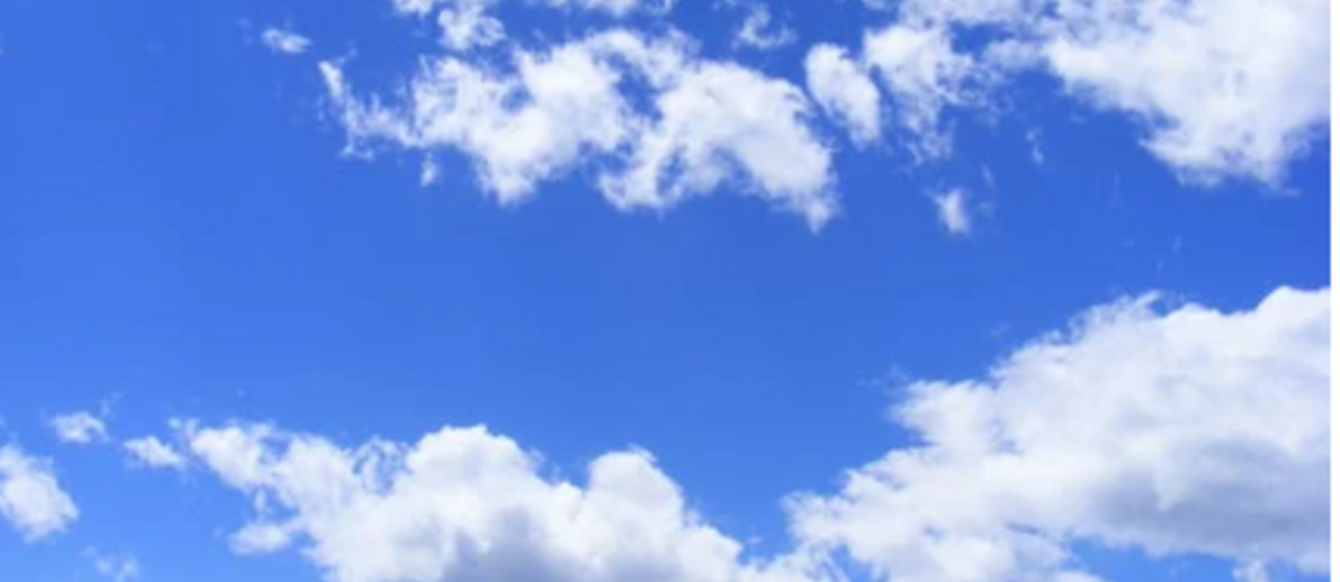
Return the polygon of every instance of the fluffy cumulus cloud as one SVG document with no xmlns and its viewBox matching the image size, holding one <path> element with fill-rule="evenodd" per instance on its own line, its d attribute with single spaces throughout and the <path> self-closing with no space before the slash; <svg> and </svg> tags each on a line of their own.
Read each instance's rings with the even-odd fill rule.
<svg viewBox="0 0 1340 582">
<path fill-rule="evenodd" d="M 10 522 L 26 541 L 35 541 L 63 530 L 78 517 L 78 510 L 68 494 L 60 487 L 49 460 L 26 455 L 17 445 L 9 444 L 0 448 L 0 515 Z"/>
<path fill-rule="evenodd" d="M 1274 183 L 1289 160 L 1326 126 L 1329 116 L 1330 0 L 1203 0 L 1196 2 L 1144 1 L 1130 4 L 1105 2 L 1075 6 L 1042 50 L 1053 71 L 1073 90 L 1101 106 L 1128 111 L 1146 120 L 1151 129 L 1145 144 L 1153 153 L 1193 180 L 1214 181 L 1226 175 L 1243 175 Z"/>
<path fill-rule="evenodd" d="M 741 543 L 716 529 L 688 507 L 680 490 L 645 451 L 605 453 L 589 465 L 584 483 L 561 480 L 516 442 L 482 428 L 444 428 L 410 444 L 375 440 L 353 447 L 263 424 L 175 424 L 187 456 L 249 499 L 255 514 L 231 536 L 232 549 L 246 555 L 295 548 L 336 582 L 443 582 L 484 579 L 551 581 L 649 580 L 787 582 L 839 581 L 853 577 L 902 582 L 1096 582 L 1069 550 L 1076 540 L 1139 549 L 1152 556 L 1209 555 L 1233 561 L 1243 580 L 1263 579 L 1273 567 L 1318 574 L 1329 573 L 1329 292 L 1285 289 L 1271 294 L 1253 309 L 1227 313 L 1191 304 L 1170 307 L 1154 296 L 1120 300 L 1082 314 L 1067 331 L 1048 334 L 1011 352 L 980 380 L 912 382 L 894 415 L 919 444 L 893 449 L 882 458 L 848 472 L 838 492 L 796 495 L 784 500 L 794 538 L 792 548 L 772 556 L 746 557 Z"/>
<path fill-rule="evenodd" d="M 107 440 L 107 432 L 105 424 L 102 419 L 88 412 L 80 411 L 54 416 L 49 420 L 49 424 L 59 440 L 66 443 L 85 444 Z"/>
<path fill-rule="evenodd" d="M 1225 178 L 1248 178 L 1277 184 L 1289 162 L 1304 150 L 1329 121 L 1329 0 L 969 0 L 908 0 L 899 7 L 899 23 L 889 30 L 918 30 L 940 35 L 970 30 L 986 30 L 999 39 L 981 52 L 977 64 L 1003 76 L 1023 66 L 1055 75 L 1070 93 L 1099 108 L 1125 112 L 1139 120 L 1146 129 L 1145 146 L 1186 180 L 1209 185 Z M 954 75 L 935 78 L 922 74 L 903 74 L 912 88 L 941 87 L 951 95 L 958 81 Z M 927 119 L 936 102 L 932 98 L 922 110 Z"/>
<path fill-rule="evenodd" d="M 476 65 L 465 59 L 447 55 L 428 64 L 411 83 L 403 102 L 388 104 L 356 97 L 336 63 L 321 63 L 331 99 L 355 149 L 384 142 L 434 155 L 447 151 L 462 153 L 474 164 L 480 183 L 503 203 L 515 203 L 532 194 L 538 185 L 583 167 L 594 169 L 596 186 L 619 208 L 666 209 L 693 195 L 706 195 L 727 184 L 803 216 L 812 226 L 819 227 L 836 213 L 829 152 L 809 126 L 810 105 L 800 89 L 789 83 L 731 63 L 699 59 L 679 37 L 650 40 L 634 32 L 616 30 L 536 51 L 514 50 L 510 72 Z M 648 105 L 640 108 L 628 93 L 630 86 L 649 94 Z"/>
<path fill-rule="evenodd" d="M 608 198 L 621 207 L 669 208 L 690 195 L 710 193 L 739 174 L 743 177 L 731 185 L 801 215 L 816 229 L 832 218 L 838 205 L 831 189 L 829 151 L 816 140 L 804 122 L 810 106 L 800 90 L 788 82 L 769 78 L 741 66 L 711 62 L 692 65 L 680 72 L 655 101 L 660 117 L 636 138 L 627 170 L 603 175 L 600 183 Z"/>
<path fill-rule="evenodd" d="M 912 139 L 910 143 L 913 153 L 924 159 L 947 155 L 952 146 L 951 135 L 941 127 L 941 111 L 949 105 L 967 105 L 972 98 L 970 86 L 977 67 L 973 57 L 956 51 L 946 29 L 895 24 L 879 31 L 866 34 L 864 41 L 864 59 L 874 69 L 893 98 L 899 121 Z"/>
<path fill-rule="evenodd" d="M 1050 335 L 1012 353 L 980 380 L 914 382 L 895 416 L 924 443 L 896 451 L 849 473 L 841 492 L 832 496 L 799 496 L 791 502 L 795 529 L 810 543 L 840 547 L 885 576 L 915 582 L 1076 579 L 1066 542 L 1081 539 L 1140 549 L 1154 556 L 1194 553 L 1218 556 L 1243 563 L 1242 572 L 1263 572 L 1261 564 L 1282 563 L 1316 575 L 1329 572 L 1329 467 L 1330 291 L 1305 292 L 1281 288 L 1249 312 L 1225 313 L 1190 304 L 1163 313 L 1153 298 L 1127 300 L 1088 312 L 1068 332 Z"/>
<path fill-rule="evenodd" d="M 511 40 L 497 9 L 502 0 L 391 0 L 397 13 L 437 24 L 444 50 L 420 56 L 418 71 L 393 91 L 355 92 L 337 61 L 320 63 L 336 115 L 347 131 L 352 150 L 368 154 L 383 146 L 406 149 L 424 156 L 422 183 L 431 184 L 441 178 L 443 156 L 461 156 L 472 165 L 481 187 L 505 205 L 522 201 L 548 182 L 576 175 L 620 208 L 665 210 L 691 198 L 722 190 L 739 191 L 798 214 L 816 229 L 838 213 L 837 184 L 821 118 L 837 123 L 862 147 L 887 137 L 919 164 L 940 161 L 953 152 L 953 113 L 993 117 L 1002 110 L 992 97 L 1022 70 L 1058 77 L 1063 91 L 1098 109 L 1124 112 L 1138 121 L 1146 148 L 1189 182 L 1209 185 L 1226 178 L 1249 178 L 1274 185 L 1329 119 L 1329 0 L 909 0 L 899 3 L 868 0 L 866 4 L 895 14 L 890 25 L 866 30 L 859 46 L 814 45 L 803 62 L 807 91 L 745 63 L 702 57 L 696 40 L 662 23 L 649 32 L 629 28 L 635 18 L 668 15 L 673 2 L 632 0 L 538 0 L 529 8 L 590 12 L 573 31 L 555 39 L 521 43 Z M 734 45 L 769 49 L 797 40 L 789 29 L 777 27 L 768 5 L 750 0 L 720 0 L 717 7 L 745 12 Z M 287 54 L 306 50 L 306 39 L 275 29 L 266 32 L 266 43 Z M 884 131 L 885 116 L 898 131 Z"/>
<path fill-rule="evenodd" d="M 805 62 L 806 79 L 809 92 L 817 104 L 829 115 L 837 119 L 848 128 L 853 140 L 861 145 L 876 141 L 881 136 L 881 108 L 879 91 L 863 65 L 850 58 L 844 49 L 830 44 L 822 44 L 811 48 Z"/>
<path fill-rule="evenodd" d="M 294 544 L 332 580 L 340 582 L 422 582 L 464 580 L 604 581 L 655 580 L 694 582 L 727 581 L 798 581 L 815 579 L 823 565 L 797 557 L 754 563 L 741 558 L 741 544 L 706 524 L 686 506 L 681 492 L 646 453 L 634 450 L 603 455 L 592 462 L 584 485 L 544 478 L 538 459 L 510 440 L 481 428 L 445 428 L 409 445 L 375 440 L 356 448 L 344 448 L 317 436 L 284 433 L 267 425 L 187 426 L 183 429 L 192 454 L 230 486 L 254 497 L 257 516 L 231 538 L 234 549 L 244 553 L 275 551 Z"/>
</svg>

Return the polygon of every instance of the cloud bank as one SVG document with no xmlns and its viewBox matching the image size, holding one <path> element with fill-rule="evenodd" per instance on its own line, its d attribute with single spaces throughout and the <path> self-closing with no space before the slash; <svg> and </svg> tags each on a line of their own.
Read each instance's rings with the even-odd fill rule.
<svg viewBox="0 0 1340 582">
<path fill-rule="evenodd" d="M 350 448 L 318 435 L 291 433 L 269 424 L 178 422 L 176 436 L 198 464 L 250 499 L 255 515 L 231 537 L 234 550 L 248 555 L 296 547 L 331 579 L 341 582 L 443 582 L 479 579 L 536 580 L 828 581 L 846 579 L 848 562 L 878 580 L 926 582 L 1046 581 L 1073 582 L 1097 580 L 1069 550 L 1077 540 L 1141 550 L 1152 556 L 1209 555 L 1235 562 L 1245 574 L 1282 566 L 1313 574 L 1329 573 L 1329 290 L 1301 291 L 1284 288 L 1244 312 L 1223 312 L 1190 303 L 1169 308 L 1155 296 L 1125 299 L 1082 313 L 1068 329 L 1043 336 L 1011 352 L 979 380 L 911 382 L 893 417 L 920 441 L 848 472 L 836 493 L 801 493 L 784 500 L 793 535 L 792 550 L 770 557 L 748 557 L 738 542 L 688 507 L 680 489 L 645 450 L 615 451 L 591 461 L 584 483 L 551 477 L 536 454 L 483 427 L 446 427 L 410 444 L 375 439 Z"/>
<path fill-rule="evenodd" d="M 670 15 L 674 3 L 630 0 L 546 0 L 531 7 L 588 12 L 605 18 L 575 37 L 526 48 L 512 40 L 495 10 L 501 0 L 391 0 L 398 14 L 434 21 L 441 33 L 442 53 L 421 55 L 421 69 L 389 98 L 357 95 L 337 61 L 320 63 L 336 115 L 349 135 L 350 151 L 369 153 L 386 146 L 422 153 L 425 184 L 438 179 L 441 155 L 461 155 L 472 164 L 480 186 L 502 204 L 521 203 L 545 183 L 579 174 L 619 209 L 664 211 L 688 199 L 724 190 L 739 191 L 801 216 L 816 229 L 839 213 L 838 180 L 832 170 L 833 130 L 845 131 L 860 150 L 883 139 L 922 164 L 944 159 L 953 152 L 953 126 L 942 119 L 947 111 L 989 117 L 1001 111 L 994 95 L 1022 71 L 1040 72 L 1056 78 L 1065 92 L 1096 109 L 1124 112 L 1137 122 L 1144 146 L 1188 184 L 1213 185 L 1227 179 L 1249 179 L 1280 187 L 1289 162 L 1303 154 L 1329 120 L 1329 0 L 1137 0 L 908 0 L 894 9 L 886 2 L 867 1 L 868 6 L 892 15 L 893 23 L 866 30 L 860 47 L 814 44 L 804 62 L 806 90 L 742 62 L 698 56 L 694 39 L 679 31 L 648 33 L 624 24 L 635 17 L 656 19 Z M 772 48 L 800 40 L 789 31 L 779 38 L 764 35 L 772 13 L 759 3 L 726 2 L 749 13 L 736 45 Z M 266 31 L 267 44 L 286 54 L 306 51 L 307 39 L 274 29 Z M 986 35 L 988 43 L 964 43 L 968 35 Z"/>
</svg>

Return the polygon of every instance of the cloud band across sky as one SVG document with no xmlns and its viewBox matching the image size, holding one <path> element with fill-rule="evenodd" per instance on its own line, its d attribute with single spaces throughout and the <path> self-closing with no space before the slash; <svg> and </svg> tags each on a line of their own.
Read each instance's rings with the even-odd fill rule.
<svg viewBox="0 0 1340 582">
<path fill-rule="evenodd" d="M 1075 541 L 1134 548 L 1154 556 L 1210 555 L 1236 562 L 1244 572 L 1284 568 L 1317 575 L 1329 573 L 1329 292 L 1281 288 L 1248 312 L 1226 313 L 1189 303 L 1172 307 L 1153 296 L 1125 299 L 1086 311 L 1064 330 L 1042 336 L 1005 356 L 980 380 L 911 382 L 894 408 L 894 418 L 921 441 L 847 472 L 837 493 L 800 493 L 785 499 L 794 549 L 772 557 L 748 557 L 741 542 L 720 531 L 690 507 L 679 487 L 648 452 L 634 449 L 603 454 L 590 463 L 583 482 L 552 478 L 537 454 L 483 427 L 446 427 L 410 444 L 374 439 L 351 448 L 319 435 L 292 433 L 264 423 L 176 421 L 170 439 L 193 464 L 250 499 L 256 513 L 230 537 L 233 551 L 249 555 L 295 548 L 337 582 L 447 582 L 483 579 L 546 581 L 822 581 L 847 579 L 847 562 L 877 580 L 928 582 L 1046 581 L 1071 582 L 1097 579 L 1070 550 Z"/>
<path fill-rule="evenodd" d="M 889 25 L 867 29 L 861 47 L 815 43 L 804 62 L 806 88 L 740 61 L 700 56 L 693 38 L 680 31 L 645 32 L 621 23 L 630 16 L 666 16 L 673 4 L 556 3 L 548 9 L 597 11 L 608 24 L 574 38 L 539 44 L 513 42 L 493 13 L 495 2 L 397 2 L 399 12 L 421 18 L 436 13 L 443 46 L 439 53 L 421 55 L 422 68 L 403 86 L 371 94 L 397 94 L 396 98 L 360 97 L 336 60 L 321 62 L 331 101 L 354 149 L 367 152 L 385 144 L 423 154 L 427 181 L 436 176 L 438 155 L 461 154 L 473 165 L 480 186 L 503 204 L 519 203 L 546 183 L 578 172 L 591 176 L 591 186 L 620 209 L 668 209 L 687 199 L 723 190 L 739 191 L 799 215 L 817 229 L 838 213 L 841 182 L 832 160 L 844 132 L 859 149 L 881 140 L 925 165 L 951 156 L 955 131 L 941 119 L 946 111 L 987 116 L 998 114 L 996 92 L 1022 73 L 1043 73 L 1056 79 L 1065 93 L 1094 108 L 1127 113 L 1140 128 L 1136 139 L 1187 183 L 1209 186 L 1243 178 L 1283 188 L 1288 164 L 1308 148 L 1329 120 L 1329 82 L 1316 72 L 1327 68 L 1329 4 L 1326 0 L 1199 0 L 1195 2 L 1067 0 L 916 0 L 887 11 Z M 995 39 L 972 49 L 962 48 L 973 35 Z"/>
</svg>

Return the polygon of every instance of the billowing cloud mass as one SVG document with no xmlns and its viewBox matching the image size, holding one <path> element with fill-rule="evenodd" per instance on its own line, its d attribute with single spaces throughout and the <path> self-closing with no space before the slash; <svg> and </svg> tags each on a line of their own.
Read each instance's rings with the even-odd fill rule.
<svg viewBox="0 0 1340 582">
<path fill-rule="evenodd" d="M 727 185 L 801 215 L 816 228 L 836 213 L 828 150 L 809 128 L 810 105 L 800 88 L 734 64 L 699 59 L 677 38 L 650 40 L 630 31 L 612 31 L 536 52 L 517 49 L 513 57 L 515 72 L 501 73 L 449 55 L 431 63 L 412 81 L 405 102 L 388 105 L 355 97 L 336 63 L 321 64 L 331 97 L 355 149 L 382 142 L 422 151 L 431 156 L 443 151 L 463 152 L 474 164 L 481 184 L 504 204 L 518 202 L 531 194 L 539 183 L 560 177 L 579 166 L 596 165 L 598 189 L 619 208 L 666 209 L 691 196 L 707 194 Z M 637 85 L 649 92 L 651 111 L 641 111 L 623 92 L 627 85 Z"/>
<path fill-rule="evenodd" d="M 59 486 L 49 460 L 28 456 L 17 445 L 7 444 L 0 448 L 0 513 L 19 533 L 27 541 L 35 541 L 61 531 L 77 518 L 78 510 L 68 494 Z"/>
<path fill-rule="evenodd" d="M 772 557 L 742 558 L 742 544 L 713 527 L 686 505 L 682 492 L 645 451 L 633 450 L 604 454 L 591 463 L 584 484 L 549 477 L 536 455 L 483 427 L 442 429 L 410 444 L 374 440 L 351 449 L 316 435 L 294 434 L 266 424 L 176 425 L 193 458 L 228 485 L 252 498 L 255 516 L 232 536 L 233 549 L 242 553 L 274 552 L 294 546 L 337 582 L 427 582 L 488 579 L 559 580 L 793 581 L 842 580 L 847 562 L 883 581 L 984 582 L 1003 580 L 1078 582 L 1097 580 L 1070 554 L 1070 543 L 1082 540 L 1139 549 L 1155 556 L 1192 554 L 1216 556 L 1238 563 L 1242 575 L 1263 574 L 1272 563 L 1318 574 L 1329 573 L 1329 290 L 1273 292 L 1253 310 L 1226 313 L 1189 303 L 1166 310 L 1155 296 L 1121 300 L 1086 312 L 1065 332 L 1049 334 L 1010 353 L 981 380 L 913 382 L 895 409 L 897 419 L 919 442 L 849 472 L 836 494 L 798 494 L 785 501 L 794 537 L 793 549 Z"/>
<path fill-rule="evenodd" d="M 1149 122 L 1146 146 L 1156 155 L 1193 179 L 1213 181 L 1227 175 L 1243 175 L 1269 182 L 1277 180 L 1286 163 L 1320 131 L 1329 119 L 1330 0 L 1205 0 L 1189 3 L 1143 1 L 1129 6 L 1078 9 L 1042 51 L 1054 72 L 1075 92 L 1102 106 L 1130 112 Z"/>
<path fill-rule="evenodd" d="M 1066 542 L 1081 539 L 1140 549 L 1156 556 L 1193 553 L 1224 557 L 1247 565 L 1279 561 L 1316 575 L 1329 572 L 1329 395 L 1330 291 L 1308 292 L 1280 289 L 1250 312 L 1222 313 L 1191 304 L 1160 314 L 1152 297 L 1117 302 L 1084 314 L 1069 332 L 1047 336 L 1012 353 L 981 380 L 915 382 L 896 410 L 897 419 L 921 438 L 923 446 L 894 450 L 882 459 L 850 472 L 839 495 L 798 497 L 790 504 L 794 527 L 809 543 L 838 546 L 884 575 L 902 580 L 933 582 L 1054 579 L 1068 568 Z"/>
<path fill-rule="evenodd" d="M 98 417 L 88 412 L 80 411 L 52 417 L 49 422 L 58 439 L 65 443 L 86 444 L 105 440 L 107 436 L 106 424 Z"/>
<path fill-rule="evenodd" d="M 1209 185 L 1226 178 L 1247 178 L 1278 185 L 1289 162 L 1305 149 L 1329 118 L 1329 0 L 1135 0 L 909 0 L 900 4 L 867 0 L 867 5 L 896 12 L 893 23 L 865 31 L 860 47 L 815 44 L 804 63 L 808 96 L 791 82 L 743 63 L 700 56 L 697 41 L 671 28 L 645 33 L 629 27 L 630 18 L 666 16 L 674 3 L 631 0 L 543 0 L 530 6 L 593 13 L 595 23 L 554 41 L 514 43 L 495 12 L 502 0 L 391 0 L 398 14 L 433 21 L 440 30 L 442 51 L 421 56 L 418 72 L 394 91 L 357 94 L 337 61 L 320 63 L 337 118 L 347 131 L 351 150 L 366 154 L 386 145 L 423 154 L 423 184 L 439 179 L 442 156 L 461 156 L 472 164 L 480 186 L 504 205 L 522 202 L 545 183 L 578 174 L 620 209 L 666 210 L 688 199 L 722 190 L 739 191 L 803 216 L 811 227 L 818 228 L 838 213 L 837 183 L 822 117 L 837 122 L 859 146 L 887 137 L 919 164 L 934 163 L 953 153 L 954 122 L 948 111 L 991 118 L 1004 109 L 993 96 L 1022 71 L 1044 72 L 1060 79 L 1061 90 L 1098 109 L 1124 112 L 1138 121 L 1144 145 L 1186 181 Z M 735 44 L 769 48 L 794 41 L 789 31 L 769 32 L 773 14 L 762 2 L 724 0 L 719 6 L 747 11 Z M 307 44 L 275 34 L 272 44 L 284 52 L 302 52 Z M 884 113 L 899 131 L 882 131 Z"/>
<path fill-rule="evenodd" d="M 231 539 L 234 550 L 244 553 L 271 552 L 301 542 L 304 554 L 333 580 L 341 582 L 512 580 L 589 582 L 639 580 L 693 581 L 807 581 L 822 565 L 796 557 L 772 562 L 752 562 L 741 559 L 741 544 L 707 525 L 687 507 L 678 487 L 658 469 L 649 454 L 635 450 L 605 454 L 591 463 L 585 485 L 543 478 L 539 460 L 512 441 L 482 428 L 445 428 L 409 445 L 375 440 L 353 449 L 340 447 L 321 437 L 284 433 L 268 425 L 188 426 L 184 429 L 192 452 L 228 485 L 254 496 L 263 510 Z"/>
<path fill-rule="evenodd" d="M 1099 108 L 1125 112 L 1139 120 L 1146 129 L 1145 146 L 1187 180 L 1208 185 L 1226 178 L 1248 178 L 1276 184 L 1289 161 L 1304 151 L 1329 120 L 1329 0 L 1143 0 L 1118 2 L 1103 0 L 907 0 L 899 9 L 900 23 L 880 34 L 911 27 L 945 34 L 969 30 L 985 30 L 1002 37 L 982 51 L 982 65 L 1003 76 L 1020 67 L 1043 70 L 1059 78 L 1070 93 Z M 952 93 L 955 79 L 934 82 Z"/>
</svg>

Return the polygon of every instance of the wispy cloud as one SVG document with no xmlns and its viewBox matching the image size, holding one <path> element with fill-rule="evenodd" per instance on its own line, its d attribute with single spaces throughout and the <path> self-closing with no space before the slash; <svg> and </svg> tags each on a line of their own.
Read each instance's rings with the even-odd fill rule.
<svg viewBox="0 0 1340 582">
<path fill-rule="evenodd" d="M 287 28 L 270 27 L 264 30 L 261 35 L 261 42 L 274 52 L 289 55 L 297 55 L 306 52 L 312 44 L 310 39 Z"/>
</svg>

